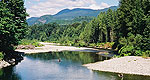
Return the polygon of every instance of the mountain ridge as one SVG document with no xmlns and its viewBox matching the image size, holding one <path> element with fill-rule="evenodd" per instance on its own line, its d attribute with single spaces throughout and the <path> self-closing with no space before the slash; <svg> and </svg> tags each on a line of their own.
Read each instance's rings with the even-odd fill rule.
<svg viewBox="0 0 150 80">
<path fill-rule="evenodd" d="M 88 16 L 89 17 L 97 17 L 97 16 L 100 12 L 104 12 L 108 10 L 109 8 L 113 10 L 115 10 L 119 7 L 117 6 L 111 6 L 111 7 L 103 9 L 96 10 L 90 9 L 79 8 L 71 9 L 64 9 L 60 11 L 56 14 L 52 15 L 44 15 L 40 17 L 32 17 L 28 19 L 27 20 L 28 25 L 41 24 L 39 23 L 45 24 L 46 23 L 55 22 L 59 24 L 67 24 L 72 23 L 67 21 L 71 21 L 75 19 L 74 18 L 83 16 L 82 17 Z M 85 21 L 88 21 L 85 19 L 84 17 Z M 63 22 L 61 23 L 60 23 L 58 22 Z M 64 22 L 66 23 L 62 23 Z"/>
</svg>

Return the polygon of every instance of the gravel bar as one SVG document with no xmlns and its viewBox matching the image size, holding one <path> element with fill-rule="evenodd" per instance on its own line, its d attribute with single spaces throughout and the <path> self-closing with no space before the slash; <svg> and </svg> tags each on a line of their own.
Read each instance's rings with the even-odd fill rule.
<svg viewBox="0 0 150 80">
<path fill-rule="evenodd" d="M 39 43 L 45 45 L 41 47 L 36 47 L 35 49 L 23 50 L 25 49 L 18 50 L 20 49 L 14 50 L 20 52 L 24 52 L 25 54 L 36 53 L 52 52 L 68 51 L 76 51 L 89 52 L 104 52 L 105 54 L 106 50 L 101 50 L 90 48 L 84 47 L 80 47 L 66 46 L 61 46 L 54 43 L 49 43 L 41 42 Z"/>
<path fill-rule="evenodd" d="M 120 73 L 127 74 L 132 74 L 139 75 L 150 76 L 150 59 L 146 59 L 141 57 L 133 56 L 127 56 L 119 58 L 115 58 L 108 60 L 107 60 L 100 62 L 93 63 L 82 65 L 85 66 L 89 69 L 101 71 L 110 72 Z"/>
</svg>

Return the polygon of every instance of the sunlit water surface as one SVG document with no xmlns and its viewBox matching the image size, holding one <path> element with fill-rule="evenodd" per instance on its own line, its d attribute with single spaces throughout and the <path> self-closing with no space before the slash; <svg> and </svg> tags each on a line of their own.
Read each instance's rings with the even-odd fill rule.
<svg viewBox="0 0 150 80">
<path fill-rule="evenodd" d="M 84 64 L 91 63 L 99 61 L 102 61 L 109 58 L 98 55 L 94 53 L 80 52 L 59 52 L 55 53 L 47 53 L 35 54 L 25 55 L 24 60 L 16 66 L 12 67 L 5 68 L 0 70 L 0 80 L 150 80 L 150 77 L 143 76 L 129 75 L 124 75 L 124 77 L 123 79 L 118 77 L 118 75 L 114 73 L 109 73 L 105 72 L 95 71 L 90 70 L 83 66 L 82 65 Z"/>
</svg>

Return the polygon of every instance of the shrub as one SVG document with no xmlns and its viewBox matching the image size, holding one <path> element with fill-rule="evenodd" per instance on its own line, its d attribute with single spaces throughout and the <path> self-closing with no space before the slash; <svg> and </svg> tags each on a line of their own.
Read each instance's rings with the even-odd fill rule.
<svg viewBox="0 0 150 80">
<path fill-rule="evenodd" d="M 148 51 L 142 52 L 142 56 L 145 57 L 150 57 L 150 50 L 146 50 Z"/>
<path fill-rule="evenodd" d="M 88 46 L 95 47 L 97 45 L 94 43 L 92 43 Z"/>
<path fill-rule="evenodd" d="M 119 49 L 119 54 L 123 56 L 134 55 L 138 56 L 142 56 L 144 52 L 144 56 L 146 54 L 149 54 L 149 52 L 142 49 L 144 48 L 140 47 L 144 45 L 140 43 L 142 42 L 142 38 L 143 39 L 141 35 L 137 34 L 136 36 L 130 33 L 129 33 L 127 38 L 120 38 L 119 42 L 121 47 L 120 51 Z"/>
<path fill-rule="evenodd" d="M 40 41 L 33 39 L 35 40 L 30 40 L 24 39 L 20 41 L 20 45 L 34 45 L 35 47 L 39 47 L 44 46 L 38 42 Z"/>
<path fill-rule="evenodd" d="M 114 42 L 109 42 L 105 43 L 97 43 L 97 47 L 98 46 L 102 48 L 107 48 L 105 49 L 109 48 L 113 48 L 112 47 L 114 44 Z"/>
<path fill-rule="evenodd" d="M 1 61 L 4 57 L 3 53 L 1 51 L 0 53 L 0 59 Z"/>
</svg>

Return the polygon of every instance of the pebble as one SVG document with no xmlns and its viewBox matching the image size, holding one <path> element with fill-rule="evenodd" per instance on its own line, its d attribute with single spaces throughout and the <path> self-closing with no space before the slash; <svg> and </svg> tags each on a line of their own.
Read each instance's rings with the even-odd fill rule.
<svg viewBox="0 0 150 80">
<path fill-rule="evenodd" d="M 150 76 L 150 59 L 146 59 L 141 57 L 135 56 L 127 56 L 119 58 L 115 58 L 108 60 L 104 60 L 106 61 L 99 62 L 88 64 L 82 65 L 85 66 L 89 69 L 102 71 L 111 72 L 119 73 L 130 74 L 141 75 Z"/>
</svg>

